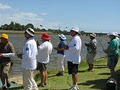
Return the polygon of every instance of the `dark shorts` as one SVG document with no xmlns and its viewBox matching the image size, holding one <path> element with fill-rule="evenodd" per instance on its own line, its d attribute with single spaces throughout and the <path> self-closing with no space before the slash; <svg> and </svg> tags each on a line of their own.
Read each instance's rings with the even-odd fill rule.
<svg viewBox="0 0 120 90">
<path fill-rule="evenodd" d="M 37 70 L 40 70 L 40 72 L 46 71 L 47 69 L 47 65 L 49 64 L 39 63 L 38 61 Z"/>
<path fill-rule="evenodd" d="M 78 72 L 78 64 L 73 64 L 73 63 L 68 61 L 67 64 L 68 62 L 68 74 L 77 74 Z"/>
<path fill-rule="evenodd" d="M 108 64 L 107 65 L 109 69 L 114 69 L 117 64 L 118 60 L 118 55 L 114 55 L 112 56 L 108 56 Z"/>
</svg>

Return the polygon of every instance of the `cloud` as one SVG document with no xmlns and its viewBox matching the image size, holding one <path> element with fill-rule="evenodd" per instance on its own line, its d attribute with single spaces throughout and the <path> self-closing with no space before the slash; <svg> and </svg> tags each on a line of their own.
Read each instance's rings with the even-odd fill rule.
<svg viewBox="0 0 120 90">
<path fill-rule="evenodd" d="M 0 25 L 6 24 L 7 23 L 8 24 L 12 21 L 17 22 L 21 24 L 33 23 L 31 24 L 36 25 L 37 25 L 42 22 L 44 21 L 44 19 L 39 17 L 38 15 L 33 13 L 29 13 L 19 12 L 20 13 L 11 14 L 13 15 L 7 14 L 1 14 L 0 17 L 1 18 L 0 21 Z"/>
<path fill-rule="evenodd" d="M 43 13 L 45 12 L 39 14 L 43 15 L 48 15 L 48 13 Z"/>
<path fill-rule="evenodd" d="M 0 9 L 4 10 L 7 9 L 11 9 L 13 8 L 7 5 L 0 4 Z"/>
</svg>

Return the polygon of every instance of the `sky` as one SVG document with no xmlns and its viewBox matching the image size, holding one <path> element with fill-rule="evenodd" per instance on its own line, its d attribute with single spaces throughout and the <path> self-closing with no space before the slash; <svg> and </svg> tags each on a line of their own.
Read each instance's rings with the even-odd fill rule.
<svg viewBox="0 0 120 90">
<path fill-rule="evenodd" d="M 53 29 L 70 30 L 71 27 L 75 26 L 79 28 L 81 32 L 82 31 L 89 32 L 107 33 L 112 32 L 116 32 L 120 33 L 120 0 L 0 0 L 0 25 L 9 24 L 10 24 L 11 21 L 20 23 L 21 24 L 25 25 L 29 23 L 31 23 L 37 28 Z M 40 27 L 41 24 L 44 27 Z"/>
</svg>

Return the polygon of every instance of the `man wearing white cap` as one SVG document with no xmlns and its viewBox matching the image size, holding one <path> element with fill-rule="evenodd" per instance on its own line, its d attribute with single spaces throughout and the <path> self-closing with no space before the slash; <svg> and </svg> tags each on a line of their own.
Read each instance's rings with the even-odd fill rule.
<svg viewBox="0 0 120 90">
<path fill-rule="evenodd" d="M 32 28 L 28 28 L 25 32 L 24 34 L 27 41 L 26 42 L 23 49 L 23 53 L 19 54 L 17 54 L 18 57 L 22 59 L 22 63 L 23 75 L 23 82 L 24 90 L 38 90 L 37 85 L 33 77 L 34 70 L 36 69 L 37 65 L 36 55 L 38 54 L 36 41 L 35 41 L 33 37 L 34 35 L 34 30 Z"/>
<path fill-rule="evenodd" d="M 78 65 L 80 64 L 81 60 L 81 55 L 80 57 L 82 44 L 81 39 L 78 34 L 79 34 L 79 29 L 76 27 L 72 27 L 70 31 L 70 35 L 72 36 L 72 40 L 70 41 L 69 45 L 65 45 L 64 48 L 66 50 L 65 53 L 66 57 L 65 55 L 65 60 L 67 60 L 68 64 L 68 73 L 71 74 L 72 74 L 72 77 L 73 85 L 68 89 L 73 90 L 77 90 L 78 88 L 77 83 L 78 75 L 77 77 L 78 69 Z"/>
<path fill-rule="evenodd" d="M 88 64 L 89 68 L 88 67 L 87 71 L 93 71 L 93 62 L 96 54 L 97 44 L 97 40 L 95 39 L 96 35 L 97 34 L 94 33 L 90 34 L 90 39 L 91 39 L 89 43 L 85 43 L 86 48 L 87 46 L 87 51 L 86 60 Z"/>
<path fill-rule="evenodd" d="M 110 39 L 109 45 L 108 46 L 106 50 L 104 50 L 105 54 L 106 52 L 108 56 L 108 61 L 107 66 L 110 70 L 111 74 L 111 76 L 113 76 L 115 71 L 114 69 L 116 66 L 118 61 L 119 47 L 119 43 L 117 39 L 116 38 L 116 33 L 112 32 L 108 34 L 108 35 Z"/>
</svg>

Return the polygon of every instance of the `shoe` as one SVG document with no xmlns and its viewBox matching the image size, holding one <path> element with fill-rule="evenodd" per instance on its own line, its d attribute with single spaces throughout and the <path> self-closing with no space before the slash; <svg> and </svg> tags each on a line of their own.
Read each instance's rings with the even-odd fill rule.
<svg viewBox="0 0 120 90">
<path fill-rule="evenodd" d="M 61 73 L 57 73 L 56 76 L 63 76 L 63 74 Z"/>
<path fill-rule="evenodd" d="M 10 87 L 11 86 L 9 82 L 7 82 L 7 87 Z"/>
<path fill-rule="evenodd" d="M 78 85 L 73 85 L 68 89 L 71 90 L 79 90 Z"/>
<path fill-rule="evenodd" d="M 91 70 L 89 69 L 85 70 L 87 71 Z"/>
<path fill-rule="evenodd" d="M 40 84 L 42 83 L 38 84 L 38 87 L 45 87 L 46 85 L 44 83 Z"/>
<path fill-rule="evenodd" d="M 4 87 L 3 85 L 2 90 L 6 90 L 7 89 L 5 85 Z"/>
</svg>

